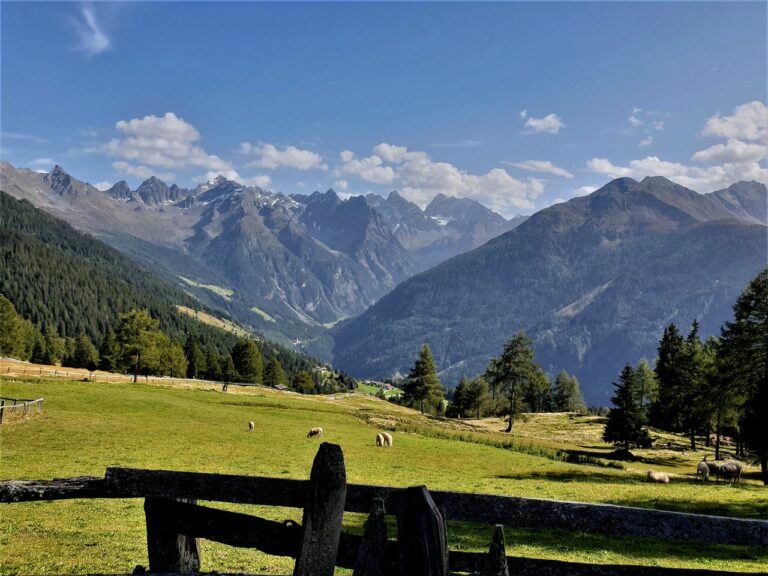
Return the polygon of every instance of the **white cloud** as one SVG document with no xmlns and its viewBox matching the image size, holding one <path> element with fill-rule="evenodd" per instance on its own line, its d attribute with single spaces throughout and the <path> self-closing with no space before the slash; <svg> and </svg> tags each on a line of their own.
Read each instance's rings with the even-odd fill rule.
<svg viewBox="0 0 768 576">
<path fill-rule="evenodd" d="M 79 43 L 75 50 L 82 51 L 90 56 L 94 56 L 103 52 L 110 47 L 110 39 L 101 28 L 97 20 L 94 7 L 89 5 L 83 5 L 81 9 L 82 20 L 75 20 L 74 23 L 76 32 L 79 37 Z"/>
<path fill-rule="evenodd" d="M 108 181 L 101 181 L 103 182 L 98 182 L 93 185 L 94 187 L 98 189 L 98 190 L 105 191 L 109 189 L 113 186 L 113 183 Z"/>
<path fill-rule="evenodd" d="M 557 133 L 566 126 L 558 115 L 554 113 L 551 113 L 542 118 L 529 117 L 525 123 L 525 127 L 529 129 L 526 133 Z"/>
<path fill-rule="evenodd" d="M 345 151 L 341 153 L 343 163 L 335 172 L 337 176 L 350 175 L 354 175 L 368 182 L 378 184 L 388 184 L 394 181 L 396 174 L 392 167 L 383 165 L 384 163 L 381 157 L 374 155 L 360 159 L 355 158 L 353 153 L 349 151 Z"/>
<path fill-rule="evenodd" d="M 653 138 L 652 136 L 648 136 L 641 140 L 641 141 L 638 145 L 638 147 L 646 147 L 652 144 L 653 142 Z"/>
<path fill-rule="evenodd" d="M 342 153 L 343 164 L 336 169 L 337 176 L 354 175 L 368 182 L 382 184 L 399 183 L 402 195 L 423 207 L 438 193 L 454 196 L 473 198 L 502 213 L 515 213 L 522 209 L 534 208 L 534 201 L 544 190 L 544 182 L 535 178 L 521 180 L 515 179 L 503 169 L 495 168 L 484 174 L 470 174 L 449 163 L 432 160 L 426 152 L 410 150 L 404 146 L 382 143 L 375 147 L 371 156 L 359 158 L 349 151 Z"/>
<path fill-rule="evenodd" d="M 572 173 L 562 168 L 555 166 L 552 162 L 548 161 L 527 160 L 522 162 L 504 162 L 505 164 L 519 168 L 527 171 L 543 173 L 549 173 L 571 179 L 575 176 Z"/>
<path fill-rule="evenodd" d="M 340 153 L 340 157 L 343 162 L 348 162 L 352 160 L 355 156 L 353 152 L 349 150 L 345 150 Z"/>
<path fill-rule="evenodd" d="M 258 158 L 245 166 L 272 169 L 284 167 L 300 170 L 318 169 L 327 171 L 328 165 L 322 162 L 322 157 L 314 152 L 297 148 L 293 146 L 288 146 L 281 150 L 271 143 L 261 143 L 254 145 L 248 142 L 242 142 L 240 149 L 242 154 L 255 156 Z"/>
<path fill-rule="evenodd" d="M 337 180 L 334 184 L 334 188 L 344 192 L 348 190 L 349 184 L 347 180 L 341 179 L 342 180 Z"/>
<path fill-rule="evenodd" d="M 651 123 L 654 130 L 660 131 L 664 129 L 665 125 L 664 121 L 655 121 Z"/>
<path fill-rule="evenodd" d="M 48 168 L 52 168 L 55 164 L 54 160 L 50 158 L 37 158 L 30 161 L 29 164 L 32 167 Z"/>
<path fill-rule="evenodd" d="M 724 188 L 740 180 L 768 182 L 768 170 L 759 163 L 768 157 L 768 109 L 763 103 L 755 101 L 736 107 L 731 116 L 714 116 L 707 120 L 702 132 L 706 136 L 715 136 L 727 139 L 725 143 L 719 143 L 692 154 L 692 161 L 710 165 L 706 167 L 693 166 L 664 160 L 654 155 L 631 161 L 625 166 L 616 165 L 604 158 L 593 158 L 587 162 L 587 168 L 593 172 L 611 177 L 630 177 L 638 179 L 648 176 L 663 176 L 691 189 L 704 193 Z M 663 122 L 655 122 L 651 125 L 657 130 L 663 129 Z"/>
<path fill-rule="evenodd" d="M 35 143 L 47 143 L 49 140 L 28 134 L 11 132 L 0 132 L 0 138 L 6 140 L 4 139 L 18 140 L 31 141 Z"/>
<path fill-rule="evenodd" d="M 528 113 L 526 109 L 523 109 L 519 114 L 520 117 L 524 119 L 525 118 L 527 117 Z"/>
<path fill-rule="evenodd" d="M 152 168 L 142 165 L 133 165 L 124 161 L 114 161 L 112 166 L 120 176 L 132 176 L 144 179 L 154 176 L 165 181 L 173 181 L 177 176 L 171 172 L 159 172 Z"/>
<path fill-rule="evenodd" d="M 762 102 L 755 101 L 735 107 L 733 115 L 723 117 L 719 115 L 715 115 L 706 122 L 702 134 L 706 136 L 718 136 L 724 138 L 753 141 L 768 142 L 768 108 Z"/>
<path fill-rule="evenodd" d="M 642 120 L 639 119 L 633 115 L 629 115 L 631 116 L 628 119 L 629 123 L 634 127 L 638 127 L 642 125 L 643 124 Z"/>
<path fill-rule="evenodd" d="M 237 174 L 231 164 L 215 155 L 208 154 L 197 142 L 201 137 L 199 131 L 192 125 L 177 116 L 171 111 L 162 116 L 149 115 L 142 118 L 118 121 L 115 127 L 126 136 L 113 139 L 101 146 L 87 149 L 92 152 L 102 152 L 120 159 L 112 165 L 123 174 L 140 176 L 145 173 L 155 173 L 158 168 L 179 170 L 194 167 L 231 177 Z"/>
<path fill-rule="evenodd" d="M 768 157 L 768 146 L 763 144 L 742 142 L 736 139 L 730 139 L 724 144 L 718 144 L 697 152 L 692 157 L 693 161 L 705 163 L 729 163 L 758 162 Z"/>
</svg>

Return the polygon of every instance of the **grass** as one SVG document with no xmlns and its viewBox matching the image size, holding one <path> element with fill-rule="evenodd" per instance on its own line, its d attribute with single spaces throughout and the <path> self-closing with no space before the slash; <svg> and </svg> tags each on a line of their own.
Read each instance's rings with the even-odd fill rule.
<svg viewBox="0 0 768 576">
<path fill-rule="evenodd" d="M 194 280 L 182 276 L 178 276 L 182 281 L 191 286 L 208 290 L 220 296 L 227 301 L 231 301 L 232 296 L 234 295 L 234 291 L 228 288 L 215 285 L 200 283 Z"/>
<path fill-rule="evenodd" d="M 276 321 L 271 315 L 257 307 L 256 308 L 255 306 L 250 308 L 250 310 L 259 316 L 264 320 L 269 322 L 276 323 Z"/>
<path fill-rule="evenodd" d="M 691 478 L 695 469 L 686 461 L 669 460 L 667 467 L 681 476 L 666 486 L 644 483 L 641 468 L 624 470 L 574 464 L 550 458 L 545 452 L 558 449 L 529 436 L 517 441 L 529 450 L 494 444 L 508 440 L 491 430 L 472 430 L 481 423 L 436 421 L 387 402 L 357 394 L 323 398 L 281 393 L 267 389 L 231 387 L 226 395 L 214 384 L 159 385 L 0 378 L 0 396 L 46 398 L 44 413 L 0 426 L 0 478 L 33 479 L 103 474 L 106 466 L 117 466 L 307 478 L 318 443 L 305 437 L 308 427 L 323 426 L 326 440 L 343 446 L 349 482 L 398 486 L 425 484 L 428 488 L 616 504 L 766 519 L 768 515 L 768 490 L 754 483 L 735 486 L 695 483 Z M 120 573 L 147 562 L 142 503 L 137 500 L 74 500 L 3 505 L 0 526 L 0 574 Z M 641 564 L 760 572 L 768 562 L 768 549 L 702 545 L 547 531 L 509 530 L 507 536 L 509 554 L 587 562 Z M 290 572 L 292 561 L 204 541 L 202 551 L 203 570 L 282 574 Z M 462 523 L 449 524 L 450 548 L 477 551 L 486 549 L 491 527 Z M 299 509 L 217 505 L 276 519 L 300 519 Z M 395 444 L 392 450 L 376 449 L 373 442 L 378 429 L 395 427 Z M 364 518 L 360 514 L 346 514 L 345 529 L 359 532 Z M 256 434 L 246 433 L 249 420 L 256 422 Z M 583 445 L 563 444 L 560 449 Z"/>
<path fill-rule="evenodd" d="M 194 310 L 185 306 L 177 305 L 176 307 L 178 311 L 192 317 L 205 324 L 216 327 L 223 330 L 234 334 L 240 337 L 247 337 L 251 334 L 246 330 L 229 320 L 215 317 L 205 312 Z"/>
<path fill-rule="evenodd" d="M 376 396 L 382 388 L 361 382 L 359 381 L 357 391 L 361 393 L 369 395 Z M 398 396 L 402 394 L 402 390 L 393 387 L 392 389 L 388 390 L 384 390 L 384 395 L 388 400 L 388 398 Z"/>
</svg>

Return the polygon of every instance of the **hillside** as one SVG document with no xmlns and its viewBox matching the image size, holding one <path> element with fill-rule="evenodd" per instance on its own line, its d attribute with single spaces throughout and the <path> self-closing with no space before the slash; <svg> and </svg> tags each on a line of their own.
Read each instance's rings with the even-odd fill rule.
<svg viewBox="0 0 768 576">
<path fill-rule="evenodd" d="M 115 329 L 119 315 L 133 309 L 148 309 L 152 316 L 160 320 L 160 329 L 173 339 L 183 343 L 188 333 L 197 335 L 202 345 L 228 354 L 235 342 L 246 333 L 218 310 L 205 305 L 176 285 L 170 283 L 144 268 L 114 249 L 23 201 L 0 192 L 0 293 L 7 297 L 21 316 L 42 328 L 54 328 L 60 335 L 74 337 L 84 332 L 98 346 L 109 327 Z M 299 369 L 309 369 L 316 361 L 269 342 L 261 341 L 261 348 L 269 357 L 277 356 L 285 369 L 291 373 Z"/>
<path fill-rule="evenodd" d="M 743 183 L 704 196 L 661 178 L 647 178 L 639 182 L 626 178 L 613 181 L 591 195 L 543 209 L 517 228 L 468 253 L 456 257 L 401 284 L 362 315 L 336 329 L 335 360 L 340 366 L 356 370 L 360 377 L 381 378 L 408 371 L 421 344 L 429 343 L 446 384 L 454 384 L 462 374 L 473 375 L 483 372 L 490 357 L 499 354 L 504 342 L 522 327 L 532 339 L 538 360 L 551 375 L 563 369 L 578 376 L 589 403 L 608 404 L 612 381 L 626 362 L 636 362 L 642 357 L 653 358 L 663 327 L 672 321 L 686 327 L 697 318 L 704 335 L 717 333 L 741 289 L 766 264 L 766 190 L 763 184 Z"/>
</svg>

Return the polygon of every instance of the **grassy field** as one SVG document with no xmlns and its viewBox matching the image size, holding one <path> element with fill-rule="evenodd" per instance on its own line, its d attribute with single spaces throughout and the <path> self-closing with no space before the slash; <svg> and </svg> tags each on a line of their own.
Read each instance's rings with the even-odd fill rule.
<svg viewBox="0 0 768 576">
<path fill-rule="evenodd" d="M 531 418 L 518 424 L 514 443 L 497 431 L 503 427 L 500 419 L 454 422 L 438 421 L 361 394 L 307 397 L 260 388 L 231 387 L 226 395 L 215 385 L 192 383 L 167 385 L 0 378 L 0 395 L 8 397 L 45 397 L 45 411 L 24 421 L 13 420 L 0 426 L 0 477 L 7 479 L 36 479 L 103 474 L 106 466 L 119 466 L 307 478 L 319 442 L 305 437 L 308 427 L 323 426 L 326 440 L 343 446 L 349 482 L 402 486 L 426 484 L 428 488 L 595 502 L 757 518 L 768 518 L 768 491 L 750 478 L 740 486 L 698 484 L 691 479 L 701 453 L 688 457 L 670 450 L 641 455 L 646 461 L 624 463 L 625 469 L 570 464 L 553 458 L 555 448 L 577 448 L 600 458 L 610 450 L 599 442 L 599 421 L 557 415 Z M 0 526 L 0 574 L 124 573 L 147 561 L 142 503 L 137 500 L 77 500 L 3 505 Z M 550 531 L 508 530 L 508 554 L 599 563 L 645 564 L 759 572 L 768 564 L 768 549 L 684 544 L 637 538 L 628 539 Z M 290 572 L 291 561 L 204 541 L 202 548 L 203 570 L 277 574 Z M 450 548 L 480 551 L 486 549 L 490 527 L 453 523 L 449 525 Z M 221 505 L 275 519 L 300 519 L 300 510 Z M 647 484 L 641 474 L 651 466 L 677 474 L 669 485 Z M 395 428 L 393 450 L 381 450 L 373 445 L 377 430 Z M 350 514 L 344 516 L 346 529 L 360 531 L 363 517 Z M 249 420 L 256 422 L 256 434 L 246 432 Z"/>
</svg>

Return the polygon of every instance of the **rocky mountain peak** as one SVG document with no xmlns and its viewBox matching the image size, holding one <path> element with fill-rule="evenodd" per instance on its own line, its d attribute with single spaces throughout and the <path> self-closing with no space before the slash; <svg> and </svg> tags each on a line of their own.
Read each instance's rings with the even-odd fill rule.
<svg viewBox="0 0 768 576">
<path fill-rule="evenodd" d="M 105 191 L 106 194 L 112 197 L 121 201 L 127 201 L 131 200 L 133 196 L 130 188 L 126 181 L 121 180 Z"/>
</svg>

